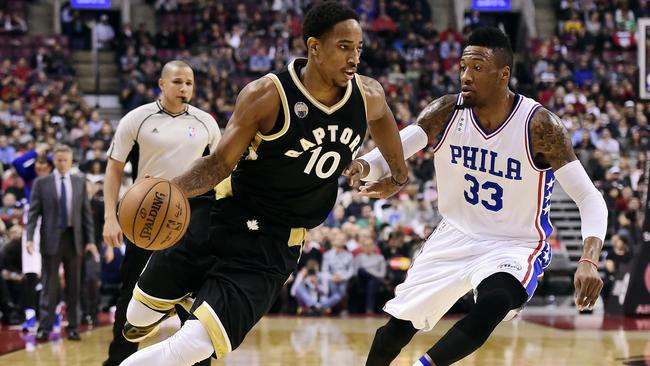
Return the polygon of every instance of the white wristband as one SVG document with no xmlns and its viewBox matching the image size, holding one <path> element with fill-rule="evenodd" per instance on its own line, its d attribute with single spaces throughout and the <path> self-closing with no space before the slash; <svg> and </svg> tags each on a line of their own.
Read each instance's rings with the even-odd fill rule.
<svg viewBox="0 0 650 366">
<path fill-rule="evenodd" d="M 400 138 L 402 143 L 405 161 L 413 155 L 427 146 L 428 142 L 428 137 L 425 131 L 418 125 L 409 125 L 400 132 Z M 367 176 L 361 179 L 364 181 L 375 181 L 384 178 L 390 174 L 390 169 L 388 164 L 380 152 L 378 148 L 376 148 L 359 158 L 367 161 L 370 168 Z"/>
</svg>

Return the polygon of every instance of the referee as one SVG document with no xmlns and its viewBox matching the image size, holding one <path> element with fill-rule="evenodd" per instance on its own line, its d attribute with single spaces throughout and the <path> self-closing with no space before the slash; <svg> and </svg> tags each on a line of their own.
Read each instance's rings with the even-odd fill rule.
<svg viewBox="0 0 650 366">
<path fill-rule="evenodd" d="M 211 115 L 188 104 L 192 97 L 194 86 L 194 78 L 192 68 L 184 62 L 176 60 L 169 62 L 164 66 L 158 83 L 161 90 L 160 99 L 132 110 L 121 119 L 109 149 L 109 160 L 106 170 L 104 189 L 105 210 L 103 234 L 104 242 L 113 247 L 119 247 L 123 241 L 123 234 L 117 220 L 116 211 L 119 189 L 125 163 L 129 160 L 133 167 L 134 180 L 147 176 L 170 179 L 178 175 L 196 159 L 208 154 L 214 150 L 221 136 L 217 123 Z M 121 333 L 126 320 L 126 311 L 135 285 L 151 253 L 126 240 L 126 250 L 121 269 L 122 283 L 118 300 L 113 329 L 113 339 L 110 345 L 108 358 L 102 366 L 116 366 L 138 349 L 138 344 L 127 341 Z"/>
</svg>

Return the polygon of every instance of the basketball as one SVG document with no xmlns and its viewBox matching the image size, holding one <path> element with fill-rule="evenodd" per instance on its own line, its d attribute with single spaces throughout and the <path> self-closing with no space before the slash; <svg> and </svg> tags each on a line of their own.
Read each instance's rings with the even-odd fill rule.
<svg viewBox="0 0 650 366">
<path fill-rule="evenodd" d="M 132 242 L 139 247 L 150 250 L 160 250 L 168 248 L 177 243 L 187 230 L 190 216 L 189 202 L 183 193 L 176 185 L 165 179 L 159 178 L 146 178 L 133 185 L 119 202 L 117 214 L 120 226 L 125 236 Z"/>
</svg>

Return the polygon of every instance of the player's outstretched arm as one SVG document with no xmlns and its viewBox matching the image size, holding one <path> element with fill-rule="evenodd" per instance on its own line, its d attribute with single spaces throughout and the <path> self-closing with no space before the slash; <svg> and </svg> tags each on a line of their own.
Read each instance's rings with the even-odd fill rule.
<svg viewBox="0 0 650 366">
<path fill-rule="evenodd" d="M 398 130 L 395 118 L 386 101 L 384 90 L 380 83 L 371 78 L 362 76 L 362 80 L 365 89 L 367 102 L 367 112 L 368 126 L 373 139 L 379 150 L 389 166 L 391 174 L 397 182 L 406 182 L 408 175 L 408 170 L 405 163 L 403 149 Z"/>
<path fill-rule="evenodd" d="M 597 300 L 603 285 L 602 281 L 598 272 L 598 262 L 607 227 L 607 208 L 601 193 L 594 186 L 575 154 L 573 150 L 569 134 L 558 117 L 542 107 L 532 118 L 530 128 L 530 136 L 534 162 L 539 167 L 552 167 L 557 180 L 568 195 L 575 201 L 579 208 L 581 219 L 582 234 L 584 243 L 583 254 L 574 277 L 574 283 L 576 291 L 576 303 L 580 310 L 586 307 L 591 309 Z"/>
<path fill-rule="evenodd" d="M 361 188 L 361 193 L 370 197 L 385 198 L 392 196 L 408 183 L 408 170 L 405 163 L 403 149 L 395 119 L 386 101 L 383 87 L 376 80 L 361 75 L 361 80 L 364 86 L 367 103 L 367 120 L 370 133 L 377 145 L 376 154 L 380 156 L 385 166 L 386 175 L 390 174 L 388 178 L 379 179 L 371 185 L 367 185 Z M 344 173 L 349 179 L 351 185 L 355 185 L 358 175 L 354 168 L 360 168 L 358 161 L 350 166 Z"/>
<path fill-rule="evenodd" d="M 436 142 L 437 138 L 443 130 L 454 108 L 456 97 L 452 95 L 446 95 L 430 103 L 420 114 L 415 124 L 406 127 L 399 134 L 403 151 L 402 159 L 406 159 L 425 147 L 430 142 Z M 381 189 L 386 188 L 380 179 L 385 177 L 389 172 L 389 165 L 382 151 L 375 149 L 367 154 L 355 160 L 345 173 L 349 178 L 351 186 L 359 179 L 370 182 L 363 188 L 362 192 L 371 197 L 379 197 Z M 390 116 L 394 125 L 394 119 L 391 112 Z M 385 105 L 382 91 L 382 101 Z"/>
<path fill-rule="evenodd" d="M 263 77 L 248 84 L 240 93 L 237 99 L 233 114 L 227 125 L 224 133 L 215 150 L 209 155 L 196 160 L 186 172 L 171 181 L 177 184 L 188 197 L 197 196 L 213 188 L 224 179 L 229 176 L 239 160 L 259 130 L 270 129 L 275 121 L 279 110 L 280 102 L 279 94 L 273 83 L 269 78 Z"/>
</svg>

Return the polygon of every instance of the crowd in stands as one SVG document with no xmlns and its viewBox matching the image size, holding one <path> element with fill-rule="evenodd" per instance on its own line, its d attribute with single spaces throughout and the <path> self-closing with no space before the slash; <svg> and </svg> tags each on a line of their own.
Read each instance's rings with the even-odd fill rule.
<svg viewBox="0 0 650 366">
<path fill-rule="evenodd" d="M 2 204 L 0 208 L 0 268 L 2 279 L 0 283 L 0 309 L 4 322 L 15 323 L 24 319 L 23 310 L 28 307 L 33 311 L 36 307 L 25 288 L 29 286 L 35 287 L 38 280 L 22 270 L 21 249 L 32 182 L 37 176 L 49 174 L 53 169 L 52 152 L 56 144 L 67 144 L 73 147 L 76 172 L 85 173 L 97 220 L 95 232 L 101 234 L 101 186 L 106 160 L 106 152 L 112 138 L 113 126 L 108 120 L 103 120 L 85 101 L 78 85 L 74 80 L 74 71 L 70 54 L 68 38 L 60 36 L 0 35 L 3 44 L 0 48 L 0 163 Z M 84 311 L 89 318 L 97 315 L 92 306 Z M 7 5 L 22 3 L 26 8 L 26 2 L 8 1 Z M 101 245 L 101 236 L 92 240 Z"/>
<path fill-rule="evenodd" d="M 28 29 L 26 18 L 26 9 L 28 1 L 8 1 L 0 1 L 0 35 L 21 35 L 26 33 Z"/>
<path fill-rule="evenodd" d="M 629 260 L 642 239 L 645 151 L 650 140 L 649 105 L 637 101 L 635 19 L 648 13 L 646 2 L 606 1 L 561 1 L 557 1 L 558 28 L 551 39 L 530 40 L 524 61 L 517 64 L 512 81 L 513 89 L 536 99 L 559 116 L 570 133 L 577 155 L 606 199 L 610 212 L 609 234 L 616 239 L 609 260 Z M 223 128 L 228 121 L 238 92 L 247 83 L 305 54 L 299 21 L 310 1 L 206 1 L 157 0 L 149 2 L 156 10 L 158 28 L 152 35 L 143 22 L 135 27 L 125 23 L 106 47 L 115 50 L 122 77 L 121 102 L 125 112 L 157 98 L 157 82 L 162 64 L 171 59 L 186 60 L 194 69 L 197 86 L 193 105 L 211 113 Z M 340 310 L 371 313 L 379 311 L 394 289 L 403 279 L 415 253 L 440 220 L 431 148 L 410 158 L 411 183 L 393 199 L 365 201 L 341 180 L 339 201 L 324 224 L 308 233 L 299 267 L 276 310 L 316 315 Z M 47 162 L 48 151 L 59 141 L 74 146 L 76 167 L 86 175 L 95 195 L 96 233 L 101 233 L 101 187 L 107 152 L 114 126 L 86 104 L 72 78 L 68 53 L 46 44 L 32 60 L 1 57 L 0 72 L 0 158 L 3 168 L 0 236 L 5 253 L 14 245 L 21 227 L 22 206 L 29 184 L 11 167 L 15 159 L 31 152 Z M 359 72 L 380 80 L 400 128 L 413 122 L 424 106 L 438 96 L 459 91 L 459 61 L 463 36 L 482 23 L 480 13 L 469 14 L 463 29 L 434 29 L 427 1 L 359 0 L 352 2 L 360 16 L 364 33 L 364 48 Z M 73 49 L 88 40 L 74 35 L 75 12 L 71 11 L 63 28 Z M 21 276 L 4 261 L 3 277 Z M 361 153 L 374 147 L 369 140 Z M 606 272 L 617 268 L 608 262 Z"/>
<path fill-rule="evenodd" d="M 645 152 L 650 141 L 650 129 L 648 125 L 650 105 L 637 101 L 638 74 L 636 47 L 636 18 L 650 15 L 647 1 L 565 1 L 558 1 L 557 12 L 558 25 L 556 38 L 535 43 L 530 53 L 530 72 L 539 101 L 557 114 L 568 128 L 577 154 L 593 180 L 604 193 L 610 213 L 610 234 L 620 236 L 629 250 L 634 251 L 642 241 L 641 230 L 645 192 L 644 175 L 646 157 Z"/>
</svg>

